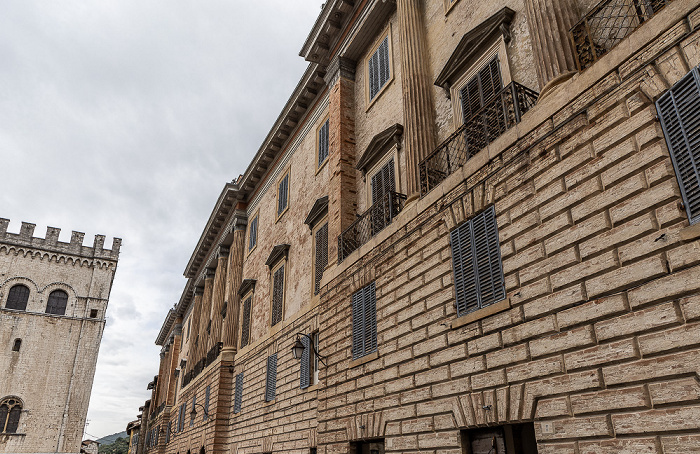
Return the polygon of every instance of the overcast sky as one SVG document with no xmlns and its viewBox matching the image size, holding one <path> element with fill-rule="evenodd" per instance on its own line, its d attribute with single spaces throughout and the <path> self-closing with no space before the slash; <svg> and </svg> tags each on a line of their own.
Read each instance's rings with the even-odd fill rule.
<svg viewBox="0 0 700 454">
<path fill-rule="evenodd" d="M 107 323 L 100 350 L 85 437 L 99 437 L 124 430 L 150 395 L 145 386 L 158 371 L 159 351 L 154 342 L 167 310 L 177 302 L 185 283 L 183 271 L 223 185 L 243 173 L 307 66 L 298 53 L 320 10 L 322 0 L 110 0 L 39 1 L 31 0 L 3 0 L 0 18 L 0 151 L 2 174 L 0 178 L 0 216 L 11 220 L 9 231 L 18 232 L 22 220 L 37 224 L 35 235 L 44 236 L 46 225 L 62 228 L 60 239 L 69 242 L 71 230 L 86 232 L 85 244 L 91 246 L 95 233 L 105 234 L 108 248 L 114 235 L 124 240 L 107 314 Z"/>
</svg>

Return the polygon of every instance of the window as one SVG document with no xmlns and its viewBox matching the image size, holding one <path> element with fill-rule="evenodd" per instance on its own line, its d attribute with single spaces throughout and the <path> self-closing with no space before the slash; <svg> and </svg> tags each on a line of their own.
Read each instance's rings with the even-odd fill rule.
<svg viewBox="0 0 700 454">
<path fill-rule="evenodd" d="M 325 269 L 328 264 L 328 222 L 326 222 L 316 230 L 314 234 L 315 259 L 314 264 L 314 295 L 319 294 L 321 280 Z"/>
<path fill-rule="evenodd" d="M 352 297 L 352 325 L 353 329 L 352 348 L 353 359 L 361 358 L 377 350 L 376 311 L 376 292 L 375 283 L 373 282 L 354 293 Z"/>
<path fill-rule="evenodd" d="M 19 352 L 21 347 L 22 340 L 20 338 L 16 338 L 18 339 L 15 339 L 13 344 L 12 351 L 17 352 Z"/>
<path fill-rule="evenodd" d="M 191 318 L 188 319 L 187 330 L 187 338 L 188 340 L 190 336 L 191 326 Z"/>
<path fill-rule="evenodd" d="M 242 400 L 243 384 L 244 375 L 242 371 L 241 373 L 237 374 L 235 384 L 234 406 L 234 410 L 233 410 L 236 414 L 241 412 Z"/>
<path fill-rule="evenodd" d="M 282 260 L 272 271 L 272 297 L 271 320 L 271 327 L 282 321 L 283 317 L 284 307 L 285 274 L 286 261 Z"/>
<path fill-rule="evenodd" d="M 318 131 L 318 139 L 317 162 L 317 168 L 320 168 L 323 163 L 325 162 L 328 157 L 329 153 L 329 121 L 327 118 L 326 120 Z"/>
<path fill-rule="evenodd" d="M 368 99 L 371 103 L 377 96 L 392 78 L 392 71 L 390 57 L 390 46 L 389 33 L 387 33 L 367 61 L 367 77 Z"/>
<path fill-rule="evenodd" d="M 29 294 L 29 288 L 23 285 L 19 284 L 12 287 L 9 292 L 7 301 L 6 306 L 7 309 L 26 310 Z"/>
<path fill-rule="evenodd" d="M 90 318 L 97 318 L 98 316 L 98 310 L 96 309 L 91 309 L 90 312 Z"/>
<path fill-rule="evenodd" d="M 371 440 L 354 443 L 355 451 L 354 449 L 355 454 L 385 454 L 384 442 L 383 438 L 376 440 Z"/>
<path fill-rule="evenodd" d="M 491 206 L 451 231 L 450 238 L 452 253 L 457 315 L 462 316 L 499 301 L 505 299 L 505 290 L 499 243 L 498 232 L 494 206 Z"/>
<path fill-rule="evenodd" d="M 396 206 L 392 194 L 396 192 L 395 163 L 395 159 L 393 155 L 390 159 L 381 165 L 377 171 L 371 175 L 369 192 L 371 196 L 370 221 L 371 235 L 374 236 L 392 222 L 394 216 L 400 211 L 400 207 Z"/>
<path fill-rule="evenodd" d="M 251 251 L 256 246 L 257 242 L 257 238 L 258 220 L 259 216 L 257 213 L 252 220 L 249 227 L 249 238 L 248 251 Z"/>
<path fill-rule="evenodd" d="M 531 421 L 530 423 L 512 424 L 494 427 L 466 430 L 461 430 L 461 439 L 463 452 L 476 453 L 527 454 L 537 454 L 537 446 L 534 425 Z"/>
<path fill-rule="evenodd" d="M 252 294 L 246 298 L 243 304 L 243 315 L 241 333 L 241 349 L 249 344 L 250 336 L 251 319 L 252 305 L 252 299 L 253 297 Z"/>
<path fill-rule="evenodd" d="M 700 219 L 700 125 L 698 121 L 700 109 L 700 70 L 696 67 L 659 98 L 656 104 L 661 124 L 677 178 L 687 214 L 691 224 L 697 223 Z"/>
<path fill-rule="evenodd" d="M 204 405 L 203 418 L 204 420 L 208 420 L 209 407 L 210 395 L 210 386 L 208 385 L 205 390 L 205 401 Z"/>
<path fill-rule="evenodd" d="M 481 110 L 481 108 L 493 100 L 503 87 L 499 63 L 498 55 L 496 55 L 487 62 L 460 90 L 460 98 L 462 113 L 462 119 L 464 123 Z"/>
<path fill-rule="evenodd" d="M 288 207 L 289 185 L 289 172 L 287 172 L 280 181 L 278 185 L 278 201 L 277 214 L 278 218 L 286 211 Z"/>
<path fill-rule="evenodd" d="M 22 409 L 21 402 L 15 398 L 5 398 L 0 404 L 0 428 L 3 430 L 0 432 L 8 434 L 17 432 Z"/>
<path fill-rule="evenodd" d="M 191 428 L 194 424 L 196 413 L 196 394 L 192 399 L 192 409 L 190 413 L 190 426 Z"/>
<path fill-rule="evenodd" d="M 167 426 L 167 428 L 165 438 L 165 442 L 166 444 L 170 442 L 171 433 L 172 429 L 172 421 L 170 421 Z"/>
<path fill-rule="evenodd" d="M 267 362 L 266 384 L 265 393 L 265 401 L 269 402 L 274 400 L 276 396 L 276 381 L 277 359 L 277 355 L 276 353 L 268 357 Z"/>
<path fill-rule="evenodd" d="M 183 431 L 185 426 L 185 417 L 186 403 L 182 403 L 180 407 L 179 422 L 179 432 Z"/>
<path fill-rule="evenodd" d="M 372 205 L 383 202 L 387 194 L 396 191 L 395 176 L 395 169 L 394 158 L 392 157 L 389 161 L 384 164 L 377 172 L 372 175 L 371 180 L 371 189 Z"/>
<path fill-rule="evenodd" d="M 301 337 L 301 341 L 304 346 L 304 350 L 301 357 L 300 386 L 301 389 L 305 389 L 318 383 L 319 361 L 318 354 L 318 332 L 314 332 L 310 335 L 311 340 L 305 336 Z"/>
<path fill-rule="evenodd" d="M 49 296 L 46 311 L 46 313 L 50 314 L 59 315 L 64 315 L 66 310 L 68 295 L 65 291 L 61 290 L 54 290 Z"/>
</svg>

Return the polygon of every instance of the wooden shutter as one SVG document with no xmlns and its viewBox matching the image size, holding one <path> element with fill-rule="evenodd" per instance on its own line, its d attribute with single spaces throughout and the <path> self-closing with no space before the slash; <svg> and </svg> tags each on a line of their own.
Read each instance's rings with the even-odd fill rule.
<svg viewBox="0 0 700 454">
<path fill-rule="evenodd" d="M 673 164 L 689 220 L 692 225 L 700 220 L 700 71 L 695 68 L 669 90 L 660 97 L 656 104 L 663 131 Z"/>
<path fill-rule="evenodd" d="M 394 159 L 392 158 L 376 173 L 371 177 L 372 204 L 374 205 L 384 200 L 385 195 L 390 192 L 395 192 L 395 178 Z"/>
<path fill-rule="evenodd" d="M 283 317 L 284 282 L 284 272 L 285 265 L 283 264 L 274 272 L 273 281 L 273 291 L 272 318 L 271 325 L 273 326 L 282 321 Z"/>
<path fill-rule="evenodd" d="M 276 395 L 276 379 L 277 359 L 277 355 L 276 353 L 268 357 L 267 364 L 266 389 L 265 396 L 265 400 L 269 402 L 275 399 Z"/>
<path fill-rule="evenodd" d="M 304 347 L 300 363 L 300 389 L 307 389 L 310 385 L 310 375 L 311 353 L 311 346 L 309 338 L 305 337 L 301 337 L 301 341 Z"/>
<path fill-rule="evenodd" d="M 353 324 L 353 359 L 359 358 L 377 350 L 376 306 L 376 290 L 375 283 L 373 282 L 354 293 L 352 298 Z"/>
<path fill-rule="evenodd" d="M 196 394 L 192 399 L 192 409 L 190 413 L 190 426 L 191 428 L 194 424 L 194 412 L 196 409 Z"/>
<path fill-rule="evenodd" d="M 257 237 L 258 215 L 251 222 L 249 232 L 249 250 L 254 249 L 252 248 L 256 245 Z"/>
<path fill-rule="evenodd" d="M 318 294 L 320 291 L 320 284 L 325 268 L 328 263 L 328 223 L 325 223 L 322 227 L 317 230 L 315 236 L 315 259 L 314 294 Z"/>
<path fill-rule="evenodd" d="M 379 69 L 378 73 L 379 79 L 379 91 L 386 84 L 389 79 L 390 75 L 388 45 L 388 35 L 382 42 L 377 50 L 379 58 Z"/>
<path fill-rule="evenodd" d="M 244 347 L 248 345 L 250 337 L 251 313 L 252 300 L 252 296 L 246 299 L 243 306 L 243 315 L 241 335 L 241 347 Z"/>
<path fill-rule="evenodd" d="M 352 345 L 352 350 L 353 360 L 364 356 L 364 332 L 363 328 L 364 322 L 364 295 L 362 290 L 359 290 L 352 295 L 352 322 L 353 326 Z"/>
<path fill-rule="evenodd" d="M 499 65 L 498 56 L 496 55 L 471 79 L 468 81 L 460 91 L 460 96 L 462 105 L 463 121 L 465 122 L 473 116 L 487 103 L 493 99 L 498 92 L 503 88 Z"/>
<path fill-rule="evenodd" d="M 455 301 L 458 317 L 506 298 L 496 219 L 494 207 L 492 206 L 450 232 L 455 290 Z"/>
<path fill-rule="evenodd" d="M 369 99 L 372 100 L 376 96 L 383 86 L 387 83 L 390 78 L 389 50 L 388 35 L 378 47 L 374 54 L 370 58 L 368 62 Z"/>
<path fill-rule="evenodd" d="M 278 216 L 287 208 L 288 200 L 289 175 L 287 174 L 282 180 L 279 185 L 278 192 Z"/>
<path fill-rule="evenodd" d="M 329 152 L 329 120 L 327 120 L 320 129 L 319 132 L 318 165 L 320 166 L 328 156 Z"/>
<path fill-rule="evenodd" d="M 204 412 L 203 419 L 206 420 L 208 419 L 209 406 L 210 396 L 210 386 L 207 386 L 205 390 L 205 395 Z"/>
<path fill-rule="evenodd" d="M 240 413 L 242 404 L 243 382 L 244 376 L 242 372 L 238 374 L 237 373 L 235 385 L 234 408 L 234 413 Z"/>
</svg>

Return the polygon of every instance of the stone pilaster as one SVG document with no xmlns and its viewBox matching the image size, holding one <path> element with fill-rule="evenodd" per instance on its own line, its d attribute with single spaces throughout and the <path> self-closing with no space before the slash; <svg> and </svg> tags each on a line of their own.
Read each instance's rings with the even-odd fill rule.
<svg viewBox="0 0 700 454">
<path fill-rule="evenodd" d="M 201 300 L 199 327 L 199 342 L 197 347 L 195 356 L 191 359 L 194 361 L 193 365 L 207 354 L 207 347 L 209 340 L 209 335 L 207 332 L 207 325 L 209 325 L 213 291 L 214 270 L 208 268 L 205 270 L 204 291 Z"/>
<path fill-rule="evenodd" d="M 247 221 L 244 211 L 240 210 L 235 215 L 233 230 L 233 241 L 230 247 L 226 293 L 228 302 L 227 315 L 222 328 L 222 340 L 224 344 L 222 355 L 227 357 L 236 352 L 240 298 L 238 293 L 242 280 L 242 271 L 243 261 L 245 254 L 245 236 Z"/>
<path fill-rule="evenodd" d="M 554 85 L 567 79 L 575 73 L 576 67 L 574 52 L 568 32 L 579 19 L 573 0 L 525 0 L 527 18 L 532 42 L 541 95 L 546 94 Z"/>
<path fill-rule="evenodd" d="M 211 320 L 211 332 L 210 339 L 208 343 L 208 349 L 212 348 L 216 343 L 221 341 L 221 327 L 223 322 L 221 314 L 225 300 L 225 294 L 229 248 L 221 246 L 219 250 L 213 286 L 212 306 L 210 318 Z"/>
<path fill-rule="evenodd" d="M 329 242 L 329 264 L 337 263 L 338 257 L 338 244 L 337 239 L 342 232 L 354 222 L 357 206 L 356 185 L 357 171 L 355 167 L 355 123 L 354 106 L 355 76 L 355 62 L 341 57 L 336 57 L 328 66 L 325 81 L 330 88 L 329 101 L 329 168 L 330 172 L 328 214 L 329 224 L 328 238 Z"/>
<path fill-rule="evenodd" d="M 404 120 L 404 149 L 406 158 L 407 176 L 407 193 L 409 201 L 420 196 L 419 164 L 428 154 L 434 150 L 436 141 L 434 114 L 431 92 L 431 83 L 428 72 L 425 31 L 420 6 L 421 0 L 396 0 L 399 26 L 399 40 L 401 60 Z"/>
</svg>

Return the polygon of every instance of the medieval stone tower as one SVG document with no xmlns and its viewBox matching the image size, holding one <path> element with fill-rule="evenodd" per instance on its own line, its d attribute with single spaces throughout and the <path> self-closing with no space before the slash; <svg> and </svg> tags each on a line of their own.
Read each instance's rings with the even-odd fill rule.
<svg viewBox="0 0 700 454">
<path fill-rule="evenodd" d="M 105 312 L 117 264 L 121 240 L 115 237 L 111 250 L 104 249 L 104 236 L 96 235 L 93 247 L 83 246 L 84 233 L 72 232 L 70 244 L 58 241 L 60 229 L 48 227 L 45 238 L 33 237 L 35 225 L 23 222 L 19 234 L 7 233 L 8 220 L 0 218 L 0 368 L 0 453 L 79 453 L 86 418 L 99 347 L 105 323 Z"/>
</svg>

